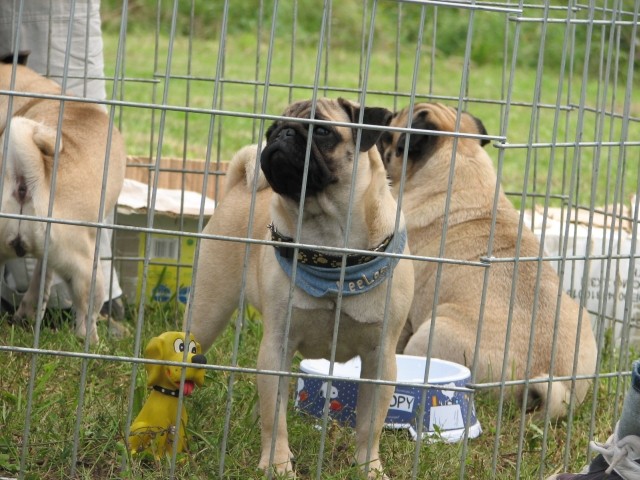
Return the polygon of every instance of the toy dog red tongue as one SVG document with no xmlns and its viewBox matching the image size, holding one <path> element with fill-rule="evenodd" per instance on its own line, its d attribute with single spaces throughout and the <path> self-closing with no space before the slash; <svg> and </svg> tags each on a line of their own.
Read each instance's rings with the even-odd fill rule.
<svg viewBox="0 0 640 480">
<path fill-rule="evenodd" d="M 184 383 L 183 394 L 186 398 L 186 396 L 190 396 L 195 388 L 195 385 L 193 381 L 186 380 Z"/>
</svg>

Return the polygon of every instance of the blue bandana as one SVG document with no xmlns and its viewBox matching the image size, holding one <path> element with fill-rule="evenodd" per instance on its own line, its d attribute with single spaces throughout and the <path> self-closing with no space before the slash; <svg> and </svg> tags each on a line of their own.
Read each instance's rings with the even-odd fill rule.
<svg viewBox="0 0 640 480">
<path fill-rule="evenodd" d="M 298 262 L 295 282 L 298 287 L 313 297 L 323 297 L 329 295 L 337 295 L 341 289 L 343 296 L 357 295 L 369 291 L 384 282 L 398 263 L 399 259 L 385 256 L 373 256 L 371 260 L 360 264 L 345 267 L 344 282 L 340 290 L 340 279 L 341 267 L 329 268 L 316 266 Z M 384 251 L 388 253 L 404 253 L 407 237 L 406 230 L 402 230 L 399 234 L 393 236 L 387 245 Z M 275 248 L 274 252 L 280 265 L 291 279 L 293 265 L 293 259 L 284 257 L 280 249 Z"/>
</svg>

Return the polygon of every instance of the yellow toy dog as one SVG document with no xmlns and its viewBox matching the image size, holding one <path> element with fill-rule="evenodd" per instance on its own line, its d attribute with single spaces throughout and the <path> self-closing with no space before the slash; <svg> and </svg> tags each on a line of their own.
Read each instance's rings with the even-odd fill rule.
<svg viewBox="0 0 640 480">
<path fill-rule="evenodd" d="M 146 450 L 158 458 L 163 454 L 171 455 L 173 451 L 173 441 L 177 442 L 177 452 L 183 451 L 185 444 L 185 427 L 187 423 L 187 413 L 183 402 L 180 427 L 176 427 L 180 383 L 183 367 L 170 365 L 146 364 L 147 378 L 147 385 L 153 388 L 146 402 L 131 426 L 128 441 L 131 453 L 136 454 Z M 171 330 L 153 338 L 148 343 L 143 356 L 149 359 L 183 362 L 185 348 L 188 352 L 186 362 L 197 364 L 206 364 L 206 358 L 201 352 L 201 347 L 191 334 L 189 343 L 185 343 L 185 333 Z M 203 386 L 205 369 L 187 368 L 183 391 L 183 397 L 190 396 L 196 386 Z"/>
</svg>

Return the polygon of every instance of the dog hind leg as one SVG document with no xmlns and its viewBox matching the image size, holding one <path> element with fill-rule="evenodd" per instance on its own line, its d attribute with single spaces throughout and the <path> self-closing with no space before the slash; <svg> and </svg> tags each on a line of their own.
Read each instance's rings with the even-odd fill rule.
<svg viewBox="0 0 640 480">
<path fill-rule="evenodd" d="M 104 291 L 102 270 L 99 263 L 95 271 L 95 288 L 91 290 L 92 278 L 94 274 L 93 264 L 95 245 L 95 234 L 91 233 L 89 237 L 82 240 L 77 238 L 80 232 L 74 228 L 76 249 L 73 256 L 64 255 L 51 255 L 51 261 L 55 258 L 56 263 L 52 265 L 54 269 L 69 285 L 76 322 L 75 333 L 78 338 L 83 339 L 89 334 L 90 344 L 98 343 L 97 320 L 99 311 L 104 301 Z M 88 311 L 92 293 L 93 297 L 92 311 Z"/>
<path fill-rule="evenodd" d="M 31 278 L 27 292 L 24 295 L 18 309 L 11 320 L 15 323 L 24 325 L 28 318 L 35 318 L 36 309 L 40 290 L 40 286 L 42 278 L 42 260 L 38 259 Z M 52 269 L 46 267 L 44 288 L 42 304 L 42 311 L 38 314 L 43 314 L 46 308 L 48 302 L 53 275 Z"/>
<path fill-rule="evenodd" d="M 70 282 L 76 321 L 76 337 L 83 339 L 86 337 L 88 331 L 91 344 L 96 344 L 99 339 L 97 329 L 97 318 L 104 299 L 103 288 L 103 279 L 100 267 L 95 270 L 95 285 L 92 309 L 90 312 L 89 307 L 91 273 L 80 280 L 74 279 Z"/>
<path fill-rule="evenodd" d="M 457 315 L 452 315 L 453 310 L 438 307 L 438 311 L 445 311 L 449 316 L 438 316 L 435 322 L 431 353 L 432 357 L 456 362 L 471 367 L 473 362 L 477 333 L 475 329 L 469 329 L 467 325 L 475 325 L 460 309 L 456 308 Z M 552 419 L 564 416 L 571 391 L 566 382 L 553 382 L 550 392 L 546 382 L 530 383 L 527 392 L 527 411 L 535 410 L 538 417 L 543 416 L 546 404 L 549 403 L 549 414 Z M 506 332 L 495 334 L 491 339 L 484 333 L 480 347 L 481 351 L 474 382 L 500 381 L 505 350 Z M 410 355 L 426 356 L 431 328 L 431 321 L 427 321 L 420 326 L 410 339 L 403 353 Z M 525 365 L 516 363 L 511 357 L 506 367 L 508 369 L 506 380 L 523 379 Z M 521 406 L 524 389 L 521 385 L 509 390 L 509 396 Z M 548 373 L 536 373 L 535 378 L 548 378 Z M 512 333 L 512 342 L 523 339 L 516 339 Z"/>
<path fill-rule="evenodd" d="M 526 408 L 527 412 L 534 412 L 534 416 L 539 420 L 543 420 L 548 405 L 548 412 L 550 419 L 566 417 L 568 405 L 570 401 L 571 389 L 565 382 L 555 381 L 551 383 L 551 388 L 549 391 L 549 382 L 530 383 L 527 392 L 527 404 Z M 517 398 L 522 402 L 522 396 L 525 388 L 521 388 Z M 534 378 L 548 378 L 550 374 L 542 374 Z"/>
<path fill-rule="evenodd" d="M 475 324 L 458 316 L 440 315 L 435 320 L 433 328 L 433 336 L 430 354 L 433 357 L 456 362 L 468 367 L 472 366 L 476 340 L 476 330 L 468 327 Z M 410 338 L 403 352 L 408 355 L 427 356 L 433 320 L 428 320 L 420 325 Z M 485 350 L 481 359 L 483 365 L 490 365 L 486 370 L 495 374 L 497 369 L 498 378 L 502 363 L 502 352 L 489 352 Z M 484 378 L 483 372 L 479 378 Z M 484 366 L 480 370 L 485 371 Z M 437 312 L 440 313 L 440 306 Z"/>
</svg>

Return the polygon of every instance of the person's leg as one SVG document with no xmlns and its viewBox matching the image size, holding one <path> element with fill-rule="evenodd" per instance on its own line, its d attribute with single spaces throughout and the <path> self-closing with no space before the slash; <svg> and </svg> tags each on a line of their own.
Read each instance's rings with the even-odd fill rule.
<svg viewBox="0 0 640 480">
<path fill-rule="evenodd" d="M 23 1 L 21 22 L 18 29 L 20 33 L 20 50 L 30 50 L 27 65 L 37 72 L 54 80 L 64 86 L 66 91 L 77 96 L 98 100 L 106 100 L 104 73 L 103 48 L 99 0 L 33 0 Z M 16 22 L 18 13 L 17 7 L 12 13 Z M 68 42 L 69 29 L 71 29 L 71 43 Z"/>
<path fill-rule="evenodd" d="M 622 411 L 618 425 L 618 434 L 619 438 L 623 438 L 629 435 L 633 435 L 640 436 L 640 359 L 633 363 L 632 368 L 631 385 L 625 397 Z"/>
<path fill-rule="evenodd" d="M 636 360 L 632 366 L 631 385 L 625 396 L 622 412 L 613 434 L 609 438 L 606 443 L 602 444 L 592 441 L 589 447 L 598 454 L 586 468 L 580 474 L 565 473 L 551 476 L 546 480 L 612 480 L 616 479 L 633 480 L 640 480 L 640 360 Z"/>
</svg>

